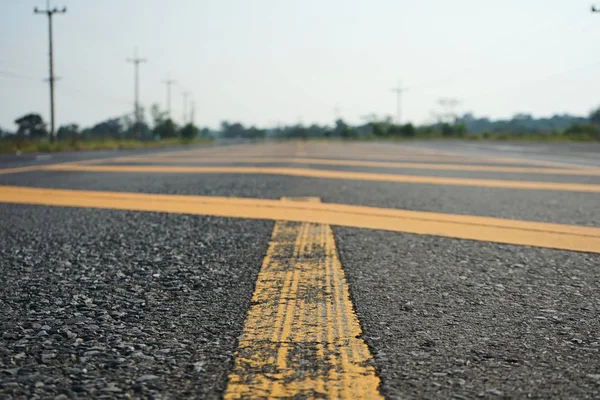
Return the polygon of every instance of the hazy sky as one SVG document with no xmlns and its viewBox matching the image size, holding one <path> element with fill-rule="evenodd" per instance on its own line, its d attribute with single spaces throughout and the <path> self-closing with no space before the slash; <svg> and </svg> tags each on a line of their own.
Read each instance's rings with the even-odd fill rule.
<svg viewBox="0 0 600 400">
<path fill-rule="evenodd" d="M 165 105 L 165 79 L 168 73 L 178 82 L 173 88 L 173 117 L 182 120 L 182 90 L 191 91 L 196 103 L 196 123 L 216 127 L 222 119 L 264 126 L 280 123 L 332 123 L 337 105 L 343 118 L 356 124 L 367 114 L 395 115 L 396 99 L 391 90 L 399 78 L 409 90 L 403 97 L 403 119 L 419 123 L 429 121 L 439 109 L 439 98 L 460 98 L 459 112 L 471 111 L 479 116 L 506 117 L 521 111 L 539 116 L 565 112 L 585 114 L 600 101 L 600 14 L 591 14 L 589 0 L 269 0 L 52 0 L 52 6 L 67 6 L 68 14 L 54 16 L 55 72 L 61 79 L 57 84 L 57 124 L 75 122 L 86 125 L 133 110 L 133 66 L 125 62 L 136 46 L 149 63 L 141 65 L 141 102 L 145 107 L 155 102 Z M 15 129 L 14 119 L 32 110 L 48 118 L 47 55 L 47 17 L 33 14 L 34 6 L 45 7 L 45 0 L 0 0 L 0 127 Z"/>
</svg>

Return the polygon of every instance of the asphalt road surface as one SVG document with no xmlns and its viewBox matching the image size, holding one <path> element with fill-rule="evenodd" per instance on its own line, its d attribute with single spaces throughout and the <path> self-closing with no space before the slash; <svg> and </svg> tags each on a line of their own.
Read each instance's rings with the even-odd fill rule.
<svg viewBox="0 0 600 400">
<path fill-rule="evenodd" d="M 481 398 L 600 399 L 600 150 L 599 146 L 446 142 L 375 143 L 307 141 L 262 143 L 147 151 L 82 153 L 0 158 L 0 398 L 294 398 L 351 399 Z"/>
</svg>

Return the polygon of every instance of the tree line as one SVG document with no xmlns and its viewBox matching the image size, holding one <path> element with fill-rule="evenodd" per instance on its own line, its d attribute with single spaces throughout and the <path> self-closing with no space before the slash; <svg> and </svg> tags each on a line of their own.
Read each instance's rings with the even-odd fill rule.
<svg viewBox="0 0 600 400">
<path fill-rule="evenodd" d="M 214 131 L 207 128 L 199 128 L 191 122 L 179 126 L 157 105 L 153 105 L 150 109 L 151 122 L 147 122 L 143 110 L 140 124 L 135 122 L 130 115 L 108 119 L 81 130 L 77 124 L 67 124 L 59 127 L 57 134 L 58 140 L 80 140 L 125 139 L 154 140 L 176 138 L 186 139 L 220 137 L 228 139 L 235 138 L 251 139 L 274 138 L 308 139 L 313 138 L 365 139 L 372 138 L 390 139 L 397 138 L 489 138 L 506 139 L 531 136 L 563 137 L 574 139 L 600 139 L 600 108 L 594 111 L 587 117 L 578 117 L 567 115 L 558 115 L 548 118 L 537 118 L 524 114 L 517 114 L 512 119 L 494 121 L 487 118 L 476 118 L 471 114 L 466 114 L 448 121 L 439 121 L 435 123 L 418 126 L 411 124 L 395 124 L 390 117 L 379 119 L 373 116 L 369 122 L 359 125 L 351 125 L 339 118 L 332 126 L 315 124 L 307 125 L 300 124 L 263 128 L 252 126 L 245 126 L 239 122 L 223 121 L 219 130 Z M 39 114 L 31 113 L 14 120 L 18 130 L 13 133 L 3 133 L 0 129 L 0 136 L 5 140 L 40 140 L 48 137 L 47 125 Z"/>
<path fill-rule="evenodd" d="M 142 109 L 140 122 L 135 122 L 130 115 L 112 118 L 100 122 L 90 127 L 82 128 L 76 123 L 66 124 L 59 127 L 56 133 L 57 139 L 61 141 L 78 140 L 104 140 L 108 139 L 115 140 L 135 139 L 142 140 L 155 140 L 175 138 L 188 139 L 199 137 L 210 137 L 210 131 L 206 128 L 201 129 L 191 122 L 179 126 L 168 116 L 166 112 L 161 110 L 158 105 L 153 105 L 150 110 L 152 122 L 148 123 L 145 117 L 145 113 Z M 4 140 L 18 141 L 23 140 L 40 140 L 47 139 L 49 135 L 46 123 L 38 113 L 30 113 L 14 120 L 17 127 L 16 131 L 12 132 L 0 130 L 0 137 Z"/>
</svg>

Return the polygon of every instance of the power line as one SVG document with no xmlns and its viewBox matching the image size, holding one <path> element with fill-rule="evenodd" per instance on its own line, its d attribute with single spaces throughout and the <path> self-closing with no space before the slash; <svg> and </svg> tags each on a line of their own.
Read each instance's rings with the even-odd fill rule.
<svg viewBox="0 0 600 400">
<path fill-rule="evenodd" d="M 67 10 L 65 6 L 61 11 L 56 7 L 52 9 L 50 7 L 49 0 L 46 0 L 46 10 L 39 10 L 37 7 L 33 9 L 35 14 L 45 14 L 48 16 L 49 38 L 49 77 L 48 79 L 50 87 L 50 109 L 51 125 L 50 138 L 51 142 L 55 142 L 55 115 L 54 92 L 54 85 L 56 78 L 54 75 L 53 66 L 53 46 L 52 23 L 52 18 L 54 14 L 64 14 Z"/>
<path fill-rule="evenodd" d="M 39 81 L 39 78 L 34 77 L 20 74 L 16 73 L 6 70 L 0 70 L 0 76 L 11 78 L 22 79 L 26 80 Z"/>
<path fill-rule="evenodd" d="M 21 72 L 35 73 L 37 77 L 44 68 L 37 64 L 33 67 L 32 65 L 27 65 L 23 63 L 12 60 L 0 59 L 0 68 L 6 68 L 17 69 Z M 39 82 L 39 78 L 37 78 Z"/>
<path fill-rule="evenodd" d="M 83 90 L 78 87 L 73 87 L 66 84 L 62 84 L 63 92 L 73 92 L 91 97 L 102 97 L 108 100 L 115 102 L 120 102 L 130 104 L 130 101 L 123 98 L 117 97 L 110 95 L 102 93 L 93 93 L 89 91 Z M 24 75 L 7 70 L 0 69 L 0 77 L 39 82 L 39 78 L 27 75 Z"/>
<path fill-rule="evenodd" d="M 147 59 L 139 58 L 137 54 L 137 48 L 135 48 L 134 53 L 134 57 L 126 60 L 134 65 L 134 116 L 136 123 L 136 135 L 139 139 L 140 135 L 141 116 L 139 102 L 139 64 L 147 62 Z"/>
<path fill-rule="evenodd" d="M 61 92 L 63 97 L 69 95 L 72 99 L 75 93 L 78 99 L 85 97 L 98 100 L 99 98 L 104 99 L 113 103 L 117 103 L 130 104 L 130 100 L 126 100 L 126 99 L 105 93 L 93 92 L 66 84 L 61 84 Z M 39 78 L 27 75 L 20 74 L 10 70 L 4 69 L 0 69 L 0 78 L 7 78 L 10 80 L 21 80 L 39 82 Z"/>
<path fill-rule="evenodd" d="M 125 98 L 113 96 L 114 95 L 103 93 L 93 92 L 68 85 L 63 84 L 62 86 L 66 91 L 70 91 L 79 95 L 87 96 L 88 98 L 92 98 L 96 99 L 100 97 L 113 102 L 117 102 L 125 104 L 130 104 L 130 100 L 126 100 Z"/>
</svg>

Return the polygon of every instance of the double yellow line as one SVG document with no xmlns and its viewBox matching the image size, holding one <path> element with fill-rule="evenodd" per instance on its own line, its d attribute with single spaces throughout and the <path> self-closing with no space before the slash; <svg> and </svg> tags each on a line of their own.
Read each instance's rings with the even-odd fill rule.
<svg viewBox="0 0 600 400">
<path fill-rule="evenodd" d="M 600 254 L 600 229 L 596 228 L 492 218 L 322 203 L 316 198 L 271 200 L 199 196 L 187 196 L 46 189 L 0 186 L 0 203 L 162 212 L 240 218 L 276 220 L 268 249 L 258 277 L 251 304 L 238 345 L 233 369 L 229 375 L 224 399 L 258 398 L 382 399 L 379 389 L 380 381 L 375 372 L 371 355 L 362 335 L 336 248 L 331 225 L 448 237 L 472 240 L 596 253 Z M 15 172 L 38 170 L 103 172 L 212 173 L 250 173 L 325 178 L 455 185 L 600 192 L 600 185 L 582 185 L 565 183 L 506 181 L 412 176 L 289 168 L 121 166 L 70 164 L 18 168 Z M 361 162 L 359 166 L 410 168 L 417 164 Z M 299 159 L 308 164 L 351 165 L 342 160 L 334 164 L 329 160 Z M 561 175 L 596 175 L 594 171 L 558 170 Z M 491 167 L 495 173 L 501 168 L 506 172 L 524 172 L 521 168 Z M 475 166 L 463 166 L 459 170 L 471 170 Z M 306 149 L 299 147 L 300 155 Z"/>
<path fill-rule="evenodd" d="M 238 345 L 234 367 L 224 396 L 226 400 L 249 398 L 317 398 L 340 399 L 383 399 L 378 390 L 379 380 L 372 365 L 369 349 L 361 337 L 362 333 L 349 296 L 348 288 L 337 252 L 331 226 L 324 224 L 280 222 L 275 224 L 269 247 L 258 277 L 252 301 Z"/>
</svg>

